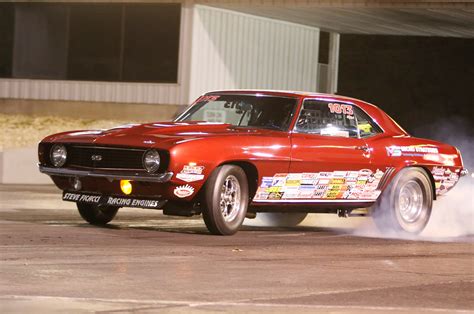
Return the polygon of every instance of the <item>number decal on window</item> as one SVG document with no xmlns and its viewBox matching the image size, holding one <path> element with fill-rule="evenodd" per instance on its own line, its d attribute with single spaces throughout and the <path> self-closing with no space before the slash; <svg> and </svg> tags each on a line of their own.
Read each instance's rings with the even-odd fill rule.
<svg viewBox="0 0 474 314">
<path fill-rule="evenodd" d="M 352 115 L 354 114 L 353 111 L 352 105 L 348 105 L 335 103 L 329 103 L 328 106 L 330 110 L 331 113 L 341 114 Z"/>
</svg>

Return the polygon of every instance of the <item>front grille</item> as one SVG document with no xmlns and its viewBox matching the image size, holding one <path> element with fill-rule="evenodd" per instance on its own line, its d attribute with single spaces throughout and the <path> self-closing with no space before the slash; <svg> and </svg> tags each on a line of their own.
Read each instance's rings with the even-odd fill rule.
<svg viewBox="0 0 474 314">
<path fill-rule="evenodd" d="M 68 145 L 67 147 L 68 157 L 67 166 L 108 169 L 124 169 L 143 170 L 142 159 L 145 149 L 132 149 L 122 148 L 106 147 L 84 146 Z"/>
<path fill-rule="evenodd" d="M 145 148 L 128 148 L 122 147 L 98 146 L 69 143 L 62 143 L 67 148 L 67 159 L 64 167 L 73 168 L 96 169 L 116 169 L 136 171 L 140 171 L 145 172 L 142 162 L 143 155 L 149 149 Z M 42 142 L 38 148 L 38 156 L 41 165 L 51 167 L 53 166 L 50 159 L 50 152 L 54 143 Z M 156 173 L 164 173 L 168 168 L 170 158 L 169 152 L 165 150 L 157 149 L 160 155 L 161 161 L 160 166 Z"/>
</svg>

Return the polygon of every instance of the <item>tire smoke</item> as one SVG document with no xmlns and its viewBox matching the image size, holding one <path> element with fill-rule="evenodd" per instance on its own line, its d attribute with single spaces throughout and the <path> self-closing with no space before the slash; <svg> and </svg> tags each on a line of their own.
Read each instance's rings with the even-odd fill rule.
<svg viewBox="0 0 474 314">
<path fill-rule="evenodd" d="M 365 222 L 358 228 L 354 230 L 353 234 L 360 236 L 397 238 L 413 240 L 438 241 L 462 241 L 474 235 L 474 176 L 470 174 L 461 178 L 455 187 L 444 195 L 440 196 L 434 201 L 431 217 L 424 231 L 419 235 L 408 235 L 389 233 L 380 231 L 370 222 Z M 454 118 L 444 119 L 432 124 L 415 129 L 413 133 L 420 137 L 433 139 L 456 146 L 461 152 L 463 159 L 464 167 L 468 169 L 471 174 L 474 170 L 474 149 L 473 126 L 468 123 L 464 118 Z"/>
</svg>

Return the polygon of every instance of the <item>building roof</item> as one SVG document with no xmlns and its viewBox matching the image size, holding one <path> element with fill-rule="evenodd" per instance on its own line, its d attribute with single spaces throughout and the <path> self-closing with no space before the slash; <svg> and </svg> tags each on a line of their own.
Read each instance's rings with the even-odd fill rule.
<svg viewBox="0 0 474 314">
<path fill-rule="evenodd" d="M 408 35 L 419 36 L 434 36 L 474 38 L 474 1 L 414 0 L 409 1 L 403 0 L 342 0 L 338 1 L 320 0 L 290 0 L 268 1 L 255 0 L 237 1 L 200 0 L 195 2 L 254 15 L 296 23 L 320 28 L 321 30 L 348 34 Z"/>
</svg>

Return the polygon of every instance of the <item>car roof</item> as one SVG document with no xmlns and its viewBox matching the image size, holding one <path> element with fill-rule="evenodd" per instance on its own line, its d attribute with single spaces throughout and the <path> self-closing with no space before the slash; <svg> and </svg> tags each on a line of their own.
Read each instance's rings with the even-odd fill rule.
<svg viewBox="0 0 474 314">
<path fill-rule="evenodd" d="M 260 94 L 284 97 L 305 98 L 323 98 L 327 100 L 339 101 L 354 104 L 361 108 L 375 120 L 384 131 L 386 133 L 393 135 L 408 135 L 408 133 L 390 117 L 390 116 L 377 106 L 362 100 L 350 97 L 332 94 L 300 91 L 279 90 L 263 89 L 230 89 L 228 90 L 219 90 L 211 91 L 204 94 Z"/>
<path fill-rule="evenodd" d="M 227 90 L 217 90 L 211 91 L 205 94 L 218 93 L 236 93 L 240 94 L 244 93 L 253 94 L 259 94 L 278 95 L 282 95 L 298 97 L 317 96 L 326 96 L 341 97 L 337 95 L 313 92 L 300 91 L 284 90 L 261 89 L 229 89 Z"/>
<path fill-rule="evenodd" d="M 332 98 L 336 99 L 340 101 L 353 102 L 361 103 L 376 107 L 378 107 L 365 101 L 351 97 L 333 94 L 314 92 L 301 91 L 283 90 L 261 89 L 231 89 L 227 90 L 217 90 L 211 91 L 205 94 L 224 94 L 222 93 L 231 94 L 261 94 L 279 96 L 293 97 L 302 98 L 319 98 L 317 97 L 326 98 Z"/>
</svg>

